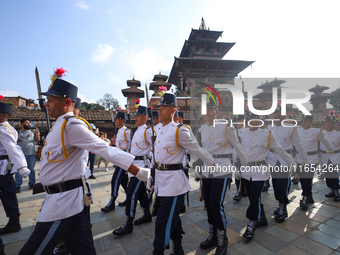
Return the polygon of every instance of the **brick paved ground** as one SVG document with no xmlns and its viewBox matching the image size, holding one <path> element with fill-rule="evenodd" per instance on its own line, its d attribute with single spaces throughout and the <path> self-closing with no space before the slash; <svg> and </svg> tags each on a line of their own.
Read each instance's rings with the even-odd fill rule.
<svg viewBox="0 0 340 255">
<path fill-rule="evenodd" d="M 243 198 L 238 204 L 232 200 L 235 192 L 235 183 L 232 184 L 225 197 L 225 211 L 227 215 L 228 225 L 227 233 L 229 240 L 228 254 L 233 255 L 250 254 L 277 254 L 282 255 L 295 254 L 313 254 L 317 255 L 332 254 L 340 255 L 340 204 L 324 196 L 328 191 L 325 182 L 315 178 L 313 188 L 315 203 L 306 211 L 299 210 L 299 202 L 301 195 L 300 185 L 292 185 L 290 196 L 291 202 L 288 206 L 289 217 L 284 223 L 276 223 L 273 216 L 273 212 L 279 204 L 275 201 L 272 186 L 267 193 L 262 194 L 262 199 L 268 220 L 269 226 L 256 229 L 256 234 L 252 242 L 247 242 L 243 239 L 242 235 L 248 222 L 245 215 L 248 204 L 248 198 Z M 117 206 L 116 210 L 105 214 L 100 211 L 101 207 L 105 206 L 110 197 L 110 182 L 113 171 L 112 165 L 107 173 L 102 166 L 101 171 L 95 173 L 97 180 L 90 180 L 96 201 L 91 207 L 91 220 L 97 254 L 104 255 L 114 254 L 143 255 L 152 254 L 152 245 L 154 234 L 154 222 L 134 227 L 133 233 L 127 236 L 119 238 L 112 235 L 112 230 L 120 226 L 125 220 L 125 209 Z M 180 215 L 185 233 L 183 241 L 185 254 L 189 255 L 198 254 L 215 254 L 215 249 L 204 251 L 199 249 L 199 243 L 208 236 L 208 226 L 206 218 L 206 211 L 202 202 L 198 201 L 198 184 L 191 179 L 192 190 L 190 194 L 190 206 L 185 214 Z M 21 217 L 22 230 L 17 233 L 2 235 L 6 254 L 11 255 L 17 254 L 33 230 L 44 194 L 32 195 L 32 191 L 27 188 L 28 179 L 25 179 L 22 188 L 22 192 L 18 195 Z M 0 211 L 0 226 L 6 224 L 7 220 L 2 205 Z M 121 190 L 117 202 L 124 200 L 125 194 Z M 142 209 L 138 205 L 136 219 L 142 215 Z M 35 169 L 40 169 L 38 161 Z"/>
</svg>

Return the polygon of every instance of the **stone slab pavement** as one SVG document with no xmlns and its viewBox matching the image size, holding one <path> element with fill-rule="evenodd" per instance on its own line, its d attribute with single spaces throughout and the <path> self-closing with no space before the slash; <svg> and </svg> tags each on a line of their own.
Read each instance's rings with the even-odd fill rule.
<svg viewBox="0 0 340 255">
<path fill-rule="evenodd" d="M 288 206 L 289 218 L 282 223 L 276 223 L 273 216 L 273 212 L 279 204 L 275 199 L 272 186 L 267 193 L 262 193 L 262 200 L 269 224 L 268 226 L 257 229 L 254 239 L 250 242 L 245 241 L 242 235 L 245 230 L 248 221 L 245 216 L 249 202 L 246 196 L 239 203 L 232 200 L 235 193 L 235 184 L 231 184 L 231 189 L 227 191 L 224 202 L 225 211 L 227 215 L 228 225 L 227 235 L 229 239 L 228 255 L 275 254 L 283 255 L 294 254 L 309 254 L 322 255 L 331 254 L 340 255 L 340 204 L 324 196 L 328 191 L 324 180 L 314 178 L 313 193 L 315 203 L 310 205 L 307 211 L 299 210 L 299 201 L 301 197 L 300 184 L 292 185 L 290 195 L 291 202 Z M 152 223 L 135 226 L 132 234 L 119 238 L 112 235 L 112 230 L 120 226 L 125 220 L 125 207 L 116 206 L 115 210 L 105 214 L 101 212 L 100 208 L 106 205 L 110 198 L 110 182 L 114 169 L 111 164 L 108 172 L 104 171 L 103 164 L 99 171 L 94 172 L 97 179 L 89 181 L 93 190 L 95 200 L 91 208 L 91 221 L 93 225 L 92 229 L 97 255 L 127 255 L 152 254 L 155 217 Z M 208 237 L 208 226 L 206 214 L 203 203 L 199 201 L 199 184 L 194 181 L 193 173 L 189 173 L 192 190 L 189 195 L 190 205 L 185 213 L 180 215 L 185 233 L 183 240 L 185 255 L 202 254 L 215 254 L 215 249 L 204 251 L 199 248 L 199 243 Z M 21 232 L 8 234 L 1 236 L 5 245 L 5 251 L 7 255 L 17 254 L 34 229 L 36 219 L 45 194 L 32 195 L 32 190 L 28 189 L 28 180 L 24 179 L 21 193 L 17 193 L 21 215 L 20 219 L 22 228 Z M 7 219 L 2 206 L 0 206 L 0 226 L 6 225 Z M 116 203 L 125 200 L 125 195 L 121 188 Z M 138 204 L 136 218 L 142 216 L 142 209 Z M 40 165 L 38 160 L 36 166 L 36 177 L 39 182 L 38 170 Z"/>
</svg>

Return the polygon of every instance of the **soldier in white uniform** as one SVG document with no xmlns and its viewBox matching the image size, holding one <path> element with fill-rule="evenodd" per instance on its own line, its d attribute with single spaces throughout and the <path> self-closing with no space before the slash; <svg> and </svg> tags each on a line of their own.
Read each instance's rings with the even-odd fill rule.
<svg viewBox="0 0 340 255">
<path fill-rule="evenodd" d="M 12 113 L 13 106 L 0 102 L 0 198 L 6 214 L 9 220 L 5 227 L 0 228 L 0 235 L 13 232 L 18 232 L 21 228 L 19 218 L 20 213 L 17 200 L 15 182 L 13 176 L 14 173 L 18 171 L 22 177 L 27 177 L 31 171 L 27 167 L 27 163 L 24 155 L 21 149 L 17 144 L 18 136 L 17 132 L 8 122 L 9 117 Z M 0 237 L 0 255 L 4 254 L 4 246 Z M 11 164 L 8 157 L 15 166 L 11 169 Z"/>
<path fill-rule="evenodd" d="M 340 159 L 340 132 L 333 130 L 333 125 L 335 121 L 335 117 L 333 114 L 329 114 L 326 118 L 324 124 L 325 130 L 323 131 L 325 138 L 330 144 L 332 146 L 333 152 L 328 151 L 324 144 L 320 143 L 320 148 L 321 168 L 325 175 L 327 187 L 331 189 L 329 193 L 325 194 L 326 197 L 333 197 L 334 201 L 340 201 L 339 188 L 339 176 L 338 178 Z M 329 167 L 325 168 L 326 164 Z"/>
<path fill-rule="evenodd" d="M 319 162 L 318 155 L 318 143 L 319 141 L 324 145 L 326 150 L 332 152 L 332 148 L 329 142 L 325 138 L 323 131 L 320 129 L 312 128 L 313 120 L 313 115 L 303 115 L 301 122 L 301 127 L 298 128 L 299 137 L 306 152 L 308 157 L 308 165 L 303 165 L 303 160 L 298 152 L 296 155 L 297 168 L 296 171 L 298 172 L 302 189 L 302 194 L 303 198 L 300 201 L 300 205 L 301 209 L 306 210 L 307 208 L 307 203 L 314 203 L 312 195 L 312 188 L 313 178 L 315 171 L 318 166 Z"/>
<path fill-rule="evenodd" d="M 144 223 L 148 223 L 152 222 L 152 216 L 150 210 L 150 206 L 145 184 L 130 173 L 130 180 L 127 192 L 127 201 L 125 213 L 127 217 L 126 220 L 121 227 L 118 228 L 113 231 L 113 235 L 123 235 L 131 233 L 133 230 L 133 224 L 140 225 Z M 131 145 L 131 149 L 130 153 L 135 157 L 133 162 L 138 166 L 143 167 L 149 167 L 150 164 L 148 156 L 150 152 L 151 144 L 151 140 L 152 132 L 150 127 L 146 126 L 148 115 L 146 107 L 140 105 L 138 108 L 137 113 L 135 113 L 135 122 L 138 127 L 133 136 Z M 139 200 L 141 205 L 143 209 L 144 213 L 142 217 L 133 222 L 135 216 L 137 203 Z"/>
<path fill-rule="evenodd" d="M 177 102 L 176 96 L 170 92 L 166 92 L 162 97 L 159 106 L 159 116 L 162 126 L 158 132 L 154 147 L 155 151 L 155 160 L 157 164 L 155 171 L 155 181 L 154 188 L 159 200 L 159 208 L 157 215 L 155 226 L 155 238 L 153 244 L 154 248 L 153 255 L 163 254 L 169 246 L 170 239 L 174 240 L 171 254 L 175 254 L 184 255 L 181 240 L 184 233 L 179 215 L 179 212 L 183 197 L 182 195 L 191 189 L 189 182 L 183 171 L 182 161 L 185 153 L 186 148 L 193 154 L 201 158 L 208 166 L 212 166 L 214 163 L 212 156 L 198 145 L 197 140 L 191 137 L 189 129 L 183 125 L 177 124 L 172 121 L 176 110 Z M 152 176 L 147 183 L 149 187 L 153 178 Z"/>
<path fill-rule="evenodd" d="M 236 193 L 232 200 L 239 202 L 242 198 L 243 197 L 248 196 L 244 184 L 241 179 L 240 171 L 241 163 L 239 158 L 237 158 L 237 153 L 235 149 L 233 149 L 233 163 L 237 170 L 235 174 Z M 236 134 L 239 140 L 239 135 L 247 129 L 245 120 L 244 115 L 237 115 L 234 117 L 233 124 L 234 124 L 236 128 Z"/>
<path fill-rule="evenodd" d="M 204 200 L 208 218 L 209 228 L 209 236 L 205 241 L 201 242 L 200 247 L 203 249 L 208 249 L 213 246 L 217 245 L 216 255 L 225 255 L 227 252 L 228 240 L 226 235 L 227 221 L 223 206 L 226 191 L 231 182 L 232 172 L 232 150 L 235 149 L 237 154 L 240 159 L 242 165 L 247 165 L 247 158 L 243 151 L 236 134 L 235 127 L 227 126 L 226 122 L 218 123 L 214 123 L 216 117 L 219 112 L 214 103 L 211 99 L 207 106 L 207 111 L 205 116 L 206 124 L 202 125 L 200 129 L 201 135 L 202 147 L 208 151 L 213 156 L 215 164 L 221 168 L 214 171 L 202 171 L 203 179 L 202 178 L 203 184 Z"/>
<path fill-rule="evenodd" d="M 247 210 L 246 216 L 249 220 L 249 222 L 243 237 L 249 239 L 253 238 L 256 228 L 262 226 L 266 226 L 268 225 L 263 206 L 261 202 L 261 194 L 266 180 L 268 180 L 270 175 L 267 166 L 266 160 L 270 149 L 275 150 L 282 159 L 290 166 L 294 167 L 295 163 L 291 156 L 279 145 L 271 131 L 257 128 L 262 124 L 259 120 L 251 120 L 257 117 L 249 112 L 247 117 L 249 128 L 240 134 L 241 144 L 249 162 L 247 166 L 241 166 L 241 170 L 242 180 L 245 184 L 250 204 Z"/>
<path fill-rule="evenodd" d="M 273 119 L 278 119 L 274 122 L 274 126 L 268 124 L 267 129 L 271 131 L 273 136 L 275 136 L 276 140 L 289 155 L 292 155 L 294 146 L 296 150 L 301 156 L 303 165 L 308 163 L 307 155 L 302 145 L 298 134 L 297 127 L 293 126 L 284 126 L 280 123 L 287 117 L 285 115 L 281 115 L 281 105 L 278 105 L 274 113 Z M 286 207 L 290 202 L 288 198 L 291 183 L 290 178 L 290 172 L 284 171 L 272 171 L 271 174 L 275 197 L 279 204 L 278 209 L 274 210 L 275 220 L 279 222 L 283 222 L 288 216 Z M 286 167 L 287 163 L 279 156 L 275 150 L 271 149 L 268 156 L 268 165 L 280 167 L 281 166 Z"/>
<path fill-rule="evenodd" d="M 119 186 L 120 184 L 126 193 L 127 192 L 128 176 L 125 170 L 118 166 L 116 166 L 111 181 L 111 197 L 109 203 L 104 207 L 100 211 L 107 212 L 111 211 L 115 209 L 115 201 L 118 196 Z M 119 111 L 114 119 L 116 125 L 119 129 L 116 136 L 116 148 L 117 148 L 123 151 L 130 151 L 131 143 L 131 130 L 125 126 L 126 114 Z M 125 201 L 118 203 L 119 206 L 126 206 L 126 198 Z"/>
<path fill-rule="evenodd" d="M 134 156 L 110 146 L 90 131 L 88 123 L 84 120 L 80 120 L 73 115 L 73 110 L 77 95 L 77 87 L 61 79 L 56 79 L 47 92 L 40 93 L 47 96 L 47 101 L 45 104 L 49 116 L 56 118 L 55 124 L 53 128 L 46 138 L 46 144 L 42 152 L 42 158 L 40 172 L 40 180 L 47 194 L 45 200 L 43 201 L 41 211 L 37 218 L 37 224 L 32 234 L 19 253 L 23 255 L 32 254 L 51 254 L 58 241 L 62 237 L 68 250 L 73 254 L 96 254 L 91 235 L 86 230 L 86 225 L 84 205 L 87 196 L 84 193 L 86 189 L 83 177 L 85 173 L 84 162 L 82 158 L 85 148 L 125 169 L 139 177 L 144 173 L 148 173 L 147 169 L 142 169 L 132 164 Z"/>
</svg>

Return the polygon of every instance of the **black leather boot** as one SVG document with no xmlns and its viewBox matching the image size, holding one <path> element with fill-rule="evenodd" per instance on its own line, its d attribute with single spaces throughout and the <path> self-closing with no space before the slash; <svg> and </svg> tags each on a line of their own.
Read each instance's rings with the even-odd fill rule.
<svg viewBox="0 0 340 255">
<path fill-rule="evenodd" d="M 127 202 L 126 198 L 125 201 L 121 202 L 118 203 L 118 206 L 122 206 L 120 207 L 125 206 L 126 206 Z"/>
<path fill-rule="evenodd" d="M 332 190 L 330 190 L 330 192 L 326 194 L 325 193 L 325 197 L 331 198 L 329 197 L 334 197 L 334 191 Z"/>
<path fill-rule="evenodd" d="M 3 249 L 0 251 L 0 255 L 6 255 L 4 251 L 4 246 Z"/>
<path fill-rule="evenodd" d="M 226 255 L 227 253 L 228 240 L 226 236 L 226 230 L 221 230 L 217 229 L 217 246 L 216 250 L 215 255 Z"/>
<path fill-rule="evenodd" d="M 307 210 L 307 202 L 309 198 L 308 196 L 303 196 L 303 198 L 304 199 L 300 200 L 300 206 L 302 210 Z"/>
<path fill-rule="evenodd" d="M 132 233 L 133 231 L 133 222 L 134 218 L 132 217 L 127 217 L 126 221 L 124 222 L 122 226 L 114 230 L 113 233 L 114 235 L 118 235 L 120 236 Z"/>
<path fill-rule="evenodd" d="M 9 220 L 5 227 L 1 228 L 0 229 L 0 235 L 2 235 L 8 233 L 14 233 L 20 231 L 21 229 L 20 221 L 19 220 L 20 214 L 13 216 L 9 216 Z"/>
<path fill-rule="evenodd" d="M 288 216 L 287 210 L 286 208 L 286 204 L 280 203 L 280 204 L 276 217 L 275 215 L 275 220 L 279 222 L 283 222 Z"/>
<path fill-rule="evenodd" d="M 148 206 L 147 208 L 143 208 L 144 212 L 143 216 L 138 219 L 134 221 L 134 225 L 140 225 L 144 223 L 148 223 L 152 222 L 152 216 L 150 210 L 150 209 Z"/>
<path fill-rule="evenodd" d="M 280 202 L 278 208 L 274 210 L 274 215 L 278 215 L 279 210 L 281 205 L 281 204 Z"/>
<path fill-rule="evenodd" d="M 268 226 L 268 222 L 266 217 L 264 209 L 263 204 L 261 204 L 261 211 L 260 218 L 257 222 L 256 228 L 257 227 L 258 228 L 264 226 Z"/>
<path fill-rule="evenodd" d="M 335 189 L 333 190 L 334 194 L 334 199 L 333 197 L 334 201 L 339 202 L 340 200 L 340 195 L 338 189 Z"/>
<path fill-rule="evenodd" d="M 200 244 L 200 248 L 204 250 L 207 249 L 208 249 L 213 246 L 216 246 L 217 244 L 216 228 L 211 224 L 209 224 L 209 235 L 207 239 Z"/>
<path fill-rule="evenodd" d="M 313 196 L 312 195 L 308 197 L 307 202 L 308 203 L 309 203 L 313 204 L 314 202 Z"/>
<path fill-rule="evenodd" d="M 246 229 L 245 233 L 243 235 L 244 238 L 248 239 L 252 239 L 254 236 L 256 228 L 257 222 L 258 221 L 249 220 L 249 222 Z"/>
<path fill-rule="evenodd" d="M 243 195 L 241 192 L 237 191 L 234 197 L 233 198 L 234 201 L 240 201 L 242 199 Z"/>
<path fill-rule="evenodd" d="M 183 240 L 181 239 L 175 239 L 177 240 L 172 240 L 173 245 L 172 246 L 172 251 L 168 254 L 171 255 L 183 255 L 185 254 L 183 249 L 181 241 Z"/>
<path fill-rule="evenodd" d="M 115 210 L 115 203 L 116 197 L 111 197 L 111 198 L 109 202 L 105 207 L 101 208 L 101 211 L 104 212 L 109 212 L 113 210 Z"/>
</svg>

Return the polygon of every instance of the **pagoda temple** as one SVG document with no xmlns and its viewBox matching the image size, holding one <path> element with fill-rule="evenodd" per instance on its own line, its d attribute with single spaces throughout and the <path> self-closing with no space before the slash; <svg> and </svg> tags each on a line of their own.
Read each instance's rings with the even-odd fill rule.
<svg viewBox="0 0 340 255">
<path fill-rule="evenodd" d="M 326 104 L 329 98 L 333 97 L 335 96 L 329 93 L 323 93 L 323 91 L 329 89 L 329 87 L 325 86 L 321 86 L 317 84 L 316 86 L 311 89 L 309 89 L 309 91 L 314 93 L 315 94 L 311 96 L 310 102 L 311 102 L 313 106 L 313 110 L 311 110 L 311 113 L 328 113 L 329 110 L 327 110 Z"/>
<path fill-rule="evenodd" d="M 258 100 L 253 100 L 253 104 L 256 109 L 263 110 L 271 109 L 272 105 L 273 88 L 278 88 L 277 92 L 278 100 L 279 102 L 281 99 L 281 88 L 282 88 L 281 84 L 285 83 L 287 81 L 275 78 L 275 79 L 269 82 L 267 81 L 263 84 L 257 87 L 257 89 L 262 89 L 263 91 L 259 94 L 252 96 Z M 288 112 L 292 111 L 292 106 L 291 104 L 287 104 L 286 112 L 287 111 Z"/>
<path fill-rule="evenodd" d="M 131 80 L 127 80 L 127 86 L 129 86 L 130 87 L 126 89 L 122 89 L 122 94 L 123 92 L 124 97 L 127 97 L 127 104 L 126 108 L 127 110 L 129 106 L 129 111 L 132 112 L 136 112 L 137 108 L 135 106 L 137 99 L 144 98 L 144 91 L 138 88 L 139 87 L 141 87 L 141 84 L 139 80 L 135 80 L 133 76 L 133 79 Z"/>
<path fill-rule="evenodd" d="M 255 61 L 226 60 L 222 59 L 229 51 L 233 47 L 235 43 L 225 42 L 216 42 L 222 35 L 223 31 L 214 31 L 207 29 L 203 17 L 199 29 L 192 29 L 188 39 L 185 41 L 179 57 L 175 57 L 171 72 L 168 81 L 176 86 L 180 92 L 179 95 L 184 97 L 189 95 L 196 98 L 203 91 L 196 89 L 200 82 L 210 85 L 219 84 L 234 84 L 234 79 L 242 71 Z M 224 111 L 230 115 L 232 111 L 232 97 L 230 91 L 218 91 L 219 94 L 222 100 L 222 106 L 219 106 L 220 110 Z"/>
</svg>

